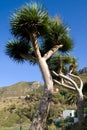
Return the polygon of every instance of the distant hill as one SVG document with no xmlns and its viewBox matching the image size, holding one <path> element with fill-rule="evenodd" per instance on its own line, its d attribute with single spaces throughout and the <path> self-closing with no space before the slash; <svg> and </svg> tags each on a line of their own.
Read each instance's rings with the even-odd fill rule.
<svg viewBox="0 0 87 130">
<path fill-rule="evenodd" d="M 83 68 L 78 71 L 80 73 L 78 74 L 83 74 L 87 73 L 87 67 L 85 67 Z"/>
<path fill-rule="evenodd" d="M 43 85 L 39 82 L 34 82 L 36 81 L 32 82 L 19 82 L 10 86 L 0 88 L 0 99 L 8 97 L 22 96 L 27 95 L 27 93 L 31 91 L 36 90 L 42 86 Z"/>
<path fill-rule="evenodd" d="M 39 82 L 19 82 L 17 83 L 10 86 L 0 88 L 0 123 L 0 130 L 2 129 L 5 130 L 5 128 L 5 127 L 9 127 L 6 130 L 9 130 L 11 126 L 12 127 L 16 128 L 15 127 L 19 128 L 20 126 L 20 122 L 22 118 L 22 124 L 25 128 L 26 125 L 28 130 L 29 125 L 31 124 L 32 118 L 37 108 L 42 96 L 43 92 L 43 84 L 42 84 Z M 52 100 L 49 119 L 53 118 L 51 119 L 57 118 L 62 114 L 63 110 L 68 109 L 76 109 L 76 93 L 68 90 L 61 87 L 59 87 L 59 91 L 60 90 L 58 93 L 54 93 L 53 96 L 53 100 Z M 80 76 L 85 84 L 86 82 L 87 84 L 87 74 L 81 74 Z M 87 93 L 85 93 L 85 106 L 87 106 Z"/>
<path fill-rule="evenodd" d="M 43 85 L 39 82 L 19 82 L 10 86 L 0 88 L 0 118 L 1 116 L 0 120 L 0 130 L 1 130 L 2 127 L 3 129 L 4 130 L 5 130 L 5 126 L 6 127 L 10 127 L 14 126 L 15 127 L 19 127 L 20 125 L 20 115 L 22 115 L 22 122 L 24 123 L 23 125 L 25 126 L 25 123 L 27 127 L 30 123 L 29 119 L 31 118 L 35 111 L 36 106 L 37 108 L 37 103 L 38 103 L 41 96 L 42 91 L 43 87 Z M 26 114 L 29 113 L 29 117 L 27 118 Z M 11 129 L 9 128 L 7 129 L 6 130 L 7 130 Z"/>
</svg>

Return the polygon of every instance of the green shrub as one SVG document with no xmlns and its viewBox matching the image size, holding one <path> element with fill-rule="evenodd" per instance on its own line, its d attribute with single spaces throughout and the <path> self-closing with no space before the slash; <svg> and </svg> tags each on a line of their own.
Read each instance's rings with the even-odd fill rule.
<svg viewBox="0 0 87 130">
<path fill-rule="evenodd" d="M 84 110 L 84 114 L 87 114 L 87 107 L 85 107 Z"/>
<path fill-rule="evenodd" d="M 66 123 L 70 122 L 71 123 L 75 122 L 74 121 L 74 118 L 72 117 L 67 117 L 65 120 Z"/>
</svg>

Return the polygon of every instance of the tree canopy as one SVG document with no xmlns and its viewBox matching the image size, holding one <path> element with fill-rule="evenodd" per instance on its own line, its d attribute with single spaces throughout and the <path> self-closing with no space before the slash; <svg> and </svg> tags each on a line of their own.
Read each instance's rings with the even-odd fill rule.
<svg viewBox="0 0 87 130">
<path fill-rule="evenodd" d="M 42 6 L 44 5 L 37 5 L 37 3 L 30 3 L 32 4 L 27 4 L 19 9 L 16 10 L 12 15 L 10 19 L 10 23 L 11 27 L 10 29 L 13 36 L 14 36 L 13 39 L 10 40 L 6 46 L 6 54 L 8 55 L 15 60 L 19 62 L 22 61 L 24 61 L 25 58 L 22 56 L 20 55 L 22 54 L 30 57 L 30 63 L 34 63 L 36 62 L 36 58 L 34 50 L 34 48 L 32 48 L 31 40 L 31 36 L 33 32 L 36 36 L 38 40 L 39 44 L 39 48 L 42 56 L 44 56 L 49 50 L 58 45 L 62 45 L 63 47 L 60 48 L 59 51 L 66 52 L 66 51 L 70 51 L 73 47 L 73 42 L 71 38 L 67 29 L 67 26 L 63 25 L 62 22 L 58 22 L 58 19 L 54 18 L 51 18 L 48 14 L 47 10 Z M 29 58 L 28 59 L 29 61 Z"/>
</svg>

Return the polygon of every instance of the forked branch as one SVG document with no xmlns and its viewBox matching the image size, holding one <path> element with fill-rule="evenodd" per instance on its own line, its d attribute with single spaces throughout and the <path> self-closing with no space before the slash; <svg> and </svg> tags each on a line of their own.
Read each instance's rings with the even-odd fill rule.
<svg viewBox="0 0 87 130">
<path fill-rule="evenodd" d="M 75 90 L 73 91 L 77 90 L 73 87 L 67 85 L 58 81 L 54 79 L 52 80 L 59 85 L 69 89 L 71 90 Z"/>
<path fill-rule="evenodd" d="M 79 76 L 69 73 L 68 74 L 68 75 L 78 80 L 79 80 L 80 84 L 80 88 L 78 88 L 82 90 L 83 88 L 83 82 Z"/>
<path fill-rule="evenodd" d="M 52 48 L 43 56 L 45 60 L 49 59 L 56 51 L 59 51 L 57 50 L 63 47 L 62 43 L 61 45 L 56 45 Z"/>
<path fill-rule="evenodd" d="M 71 87 L 73 86 L 78 92 L 78 87 L 75 81 L 71 79 L 71 78 L 66 76 L 63 74 L 62 73 L 58 74 L 54 71 L 51 72 L 55 75 L 55 76 L 60 77 L 64 80 L 63 81 L 65 80 L 71 83 L 72 84 Z M 68 85 L 67 84 L 67 86 L 68 86 Z"/>
</svg>

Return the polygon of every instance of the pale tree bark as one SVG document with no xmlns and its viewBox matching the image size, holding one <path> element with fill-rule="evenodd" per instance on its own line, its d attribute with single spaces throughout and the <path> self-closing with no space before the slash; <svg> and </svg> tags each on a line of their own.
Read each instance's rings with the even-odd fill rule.
<svg viewBox="0 0 87 130">
<path fill-rule="evenodd" d="M 44 91 L 44 94 L 40 103 L 40 105 L 36 112 L 36 114 L 34 116 L 31 127 L 30 126 L 29 130 L 44 130 L 46 127 L 46 122 L 50 107 L 50 103 L 52 98 L 52 94 L 50 92 L 50 90 L 49 92 L 46 88 Z"/>
<path fill-rule="evenodd" d="M 30 130 L 44 130 L 46 126 L 46 122 L 50 107 L 50 105 L 52 98 L 53 82 L 52 77 L 49 70 L 48 66 L 46 62 L 47 58 L 46 59 L 43 57 L 41 55 L 38 44 L 37 39 L 34 33 L 33 35 L 32 33 L 31 37 L 32 45 L 34 49 L 37 60 L 37 62 L 41 70 L 45 85 L 44 88 L 43 96 L 40 103 L 39 108 L 37 108 L 37 110 L 35 114 L 31 125 L 29 129 Z M 48 52 L 47 56 L 49 57 L 54 53 L 56 48 L 55 47 L 54 51 L 51 52 L 50 56 L 48 56 L 49 54 Z"/>
<path fill-rule="evenodd" d="M 79 86 L 77 90 L 77 108 L 78 122 L 80 127 L 83 125 L 84 121 L 84 99 L 82 90 L 83 88 L 83 83 L 80 77 L 72 74 L 70 72 L 69 74 L 70 76 L 74 78 L 80 82 Z"/>
<path fill-rule="evenodd" d="M 77 108 L 78 122 L 80 127 L 83 125 L 84 121 L 84 100 L 82 91 L 83 87 L 83 83 L 80 77 L 71 73 L 68 73 L 69 76 L 65 76 L 63 73 L 57 74 L 56 72 L 52 71 L 52 72 L 54 75 L 59 77 L 62 78 L 62 82 L 58 81 L 54 79 L 54 82 L 60 85 L 61 86 L 65 87 L 66 88 L 77 92 Z M 79 80 L 79 85 L 78 83 Z"/>
<path fill-rule="evenodd" d="M 45 88 L 49 90 L 50 92 L 53 88 L 53 82 L 52 77 L 49 70 L 48 66 L 46 62 L 46 59 L 43 57 L 41 55 L 38 44 L 37 39 L 35 34 L 32 34 L 31 37 L 32 44 L 34 49 L 34 53 L 35 52 L 38 64 L 41 70 L 42 75 L 45 83 Z M 51 54 L 52 56 L 52 53 Z"/>
<path fill-rule="evenodd" d="M 36 57 L 31 57 L 33 56 L 21 54 L 20 56 L 25 59 L 35 61 L 33 62 L 37 62 L 37 65 L 38 63 L 40 70 L 41 68 L 41 72 L 44 80 L 44 90 L 43 95 L 38 108 L 37 109 L 32 121 L 32 123 L 29 129 L 30 130 L 44 130 L 46 127 L 46 122 L 50 107 L 50 104 L 52 100 L 53 83 L 52 77 L 49 70 L 48 66 L 46 62 L 47 59 L 46 59 L 43 57 L 41 55 L 38 44 L 36 35 L 35 34 L 31 34 L 30 37 L 32 44 L 32 46 L 34 50 Z M 56 48 L 55 48 L 50 55 L 50 56 L 54 53 Z M 49 54 L 48 52 L 47 56 L 50 57 L 48 56 Z"/>
<path fill-rule="evenodd" d="M 84 122 L 84 100 L 82 91 L 80 91 L 78 92 L 77 103 L 77 110 L 78 120 L 79 126 L 82 126 Z"/>
<path fill-rule="evenodd" d="M 38 62 L 39 62 L 40 69 L 41 67 L 41 72 L 42 72 L 45 83 L 43 96 L 41 101 L 40 104 L 39 108 L 37 110 L 32 122 L 32 124 L 30 128 L 30 130 L 44 130 L 46 126 L 46 120 L 49 112 L 51 100 L 52 100 L 52 93 L 51 92 L 53 88 L 53 83 L 52 78 L 47 65 L 45 60 L 43 59 L 45 58 L 41 58 L 41 60 L 40 58 Z"/>
<path fill-rule="evenodd" d="M 49 59 L 56 51 L 59 51 L 57 50 L 63 47 L 63 45 L 61 43 L 60 45 L 56 45 L 47 52 L 44 56 L 45 60 Z"/>
<path fill-rule="evenodd" d="M 32 121 L 32 123 L 29 129 L 30 130 L 44 130 L 46 127 L 46 123 L 47 117 L 49 113 L 50 108 L 50 104 L 52 100 L 52 94 L 49 90 L 48 92 L 48 89 L 44 89 L 44 93 L 40 103 L 39 108 L 37 108 L 36 112 Z"/>
<path fill-rule="evenodd" d="M 46 122 L 50 107 L 51 100 L 52 100 L 53 84 L 53 80 L 51 75 L 50 72 L 49 68 L 46 62 L 46 60 L 50 58 L 55 52 L 63 46 L 64 45 L 56 45 L 52 48 L 42 57 L 40 52 L 38 44 L 36 35 L 33 32 L 30 36 L 31 42 L 32 42 L 32 46 L 34 50 L 36 57 L 37 58 L 29 56 L 28 56 L 21 54 L 22 57 L 28 60 L 31 60 L 37 62 L 41 70 L 42 75 L 44 80 L 45 86 L 44 84 L 44 89 L 43 96 L 40 103 L 39 108 L 37 108 L 36 112 L 33 119 L 32 123 L 29 130 L 44 130 L 46 126 Z"/>
</svg>

